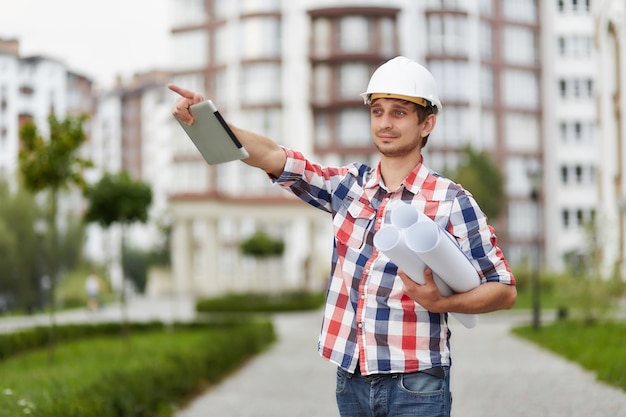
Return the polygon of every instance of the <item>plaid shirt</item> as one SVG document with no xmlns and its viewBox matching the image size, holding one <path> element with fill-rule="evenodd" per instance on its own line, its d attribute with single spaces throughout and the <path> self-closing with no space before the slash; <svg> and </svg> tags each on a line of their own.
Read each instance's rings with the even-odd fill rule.
<svg viewBox="0 0 626 417">
<path fill-rule="evenodd" d="M 398 199 L 408 202 L 422 211 L 452 234 L 479 273 L 482 282 L 499 282 L 514 285 L 515 280 L 497 244 L 497 239 L 486 218 L 471 195 L 460 186 L 432 171 L 421 162 L 411 171 L 398 190 L 390 192 L 385 188 L 379 169 L 356 163 L 342 168 L 327 168 L 312 163 L 297 152 L 285 148 L 287 159 L 284 171 L 275 181 L 309 204 L 331 214 L 335 236 L 326 306 L 318 347 L 321 356 L 353 373 L 359 361 L 362 374 L 406 373 L 450 364 L 449 330 L 446 315 L 427 311 L 402 292 L 403 284 L 397 273 L 397 266 L 373 246 L 373 236 L 382 226 L 390 223 L 389 205 Z"/>
</svg>

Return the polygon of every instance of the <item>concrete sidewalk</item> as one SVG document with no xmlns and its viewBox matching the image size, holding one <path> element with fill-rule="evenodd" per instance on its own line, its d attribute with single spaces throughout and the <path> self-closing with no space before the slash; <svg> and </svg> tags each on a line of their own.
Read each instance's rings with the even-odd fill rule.
<svg viewBox="0 0 626 417">
<path fill-rule="evenodd" d="M 234 375 L 204 394 L 190 404 L 188 408 L 177 413 L 174 417 L 198 417 L 217 416 L 240 417 L 326 417 L 339 416 L 335 403 L 335 368 L 317 354 L 316 346 L 322 315 L 322 311 L 310 313 L 281 314 L 275 316 L 274 321 L 279 340 L 270 350 L 254 358 Z"/>
<path fill-rule="evenodd" d="M 452 375 L 453 417 L 615 417 L 626 416 L 626 392 L 597 382 L 592 374 L 583 370 L 578 366 L 511 335 L 508 329 L 517 324 L 529 321 L 530 317 L 525 314 L 501 312 L 481 316 L 478 327 L 469 330 L 451 318 L 453 359 Z M 205 417 L 210 415 L 236 417 L 329 417 L 338 416 L 334 398 L 335 368 L 317 355 L 316 345 L 322 312 L 277 316 L 274 321 L 280 338 L 274 348 L 255 358 L 238 372 L 195 400 L 185 409 L 178 412 L 174 417 Z"/>
</svg>

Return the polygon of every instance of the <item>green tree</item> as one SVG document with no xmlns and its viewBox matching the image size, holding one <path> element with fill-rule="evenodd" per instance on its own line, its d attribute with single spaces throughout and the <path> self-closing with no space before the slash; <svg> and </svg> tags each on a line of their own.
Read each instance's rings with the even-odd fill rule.
<svg viewBox="0 0 626 417">
<path fill-rule="evenodd" d="M 258 284 L 270 289 L 270 291 L 278 291 L 281 289 L 279 285 L 275 280 L 276 274 L 270 270 L 272 263 L 276 261 L 276 258 L 282 256 L 286 247 L 282 240 L 274 238 L 263 231 L 257 231 L 251 236 L 240 243 L 240 250 L 244 255 L 254 257 L 257 270 L 255 274 Z M 259 267 L 263 271 L 258 271 Z"/>
<path fill-rule="evenodd" d="M 82 128 L 87 116 L 70 117 L 60 121 L 52 114 L 48 117 L 49 133 L 49 139 L 45 140 L 39 133 L 37 126 L 33 121 L 27 121 L 20 130 L 21 148 L 19 154 L 19 165 L 25 187 L 34 193 L 47 191 L 48 203 L 47 223 L 50 242 L 49 255 L 47 266 L 50 278 L 49 301 L 51 325 L 50 329 L 50 355 L 48 359 L 52 360 L 54 341 L 55 314 L 54 296 L 59 267 L 57 218 L 58 214 L 58 199 L 61 191 L 68 189 L 73 186 L 84 187 L 85 181 L 82 174 L 84 169 L 92 166 L 92 162 L 78 156 L 78 151 L 88 138 Z"/>
<path fill-rule="evenodd" d="M 505 205 L 504 180 L 502 175 L 498 167 L 488 153 L 484 152 L 476 152 L 469 145 L 465 150 L 462 162 L 457 167 L 454 173 L 447 175 L 452 179 L 460 184 L 466 189 L 471 192 L 483 211 L 491 221 L 497 219 Z"/>
<path fill-rule="evenodd" d="M 145 223 L 148 219 L 148 209 L 152 202 L 152 191 L 149 185 L 143 182 L 133 180 L 126 171 L 115 174 L 106 173 L 96 184 L 86 187 L 85 194 L 89 205 L 85 215 L 85 222 L 96 222 L 105 228 L 109 228 L 112 224 L 119 224 L 122 229 L 122 245 L 120 253 L 122 254 L 122 285 L 121 298 L 124 335 L 128 332 L 126 300 L 126 275 L 124 258 L 126 230 L 129 225 L 136 222 Z"/>
<path fill-rule="evenodd" d="M 16 308 L 25 309 L 30 312 L 39 307 L 43 307 L 39 292 L 40 286 L 40 279 L 43 273 L 42 268 L 44 254 L 43 237 L 39 240 L 36 235 L 33 225 L 37 216 L 37 209 L 32 195 L 21 189 L 14 193 L 10 192 L 6 184 L 1 184 L 0 190 L 0 291 L 9 295 L 12 299 Z"/>
</svg>

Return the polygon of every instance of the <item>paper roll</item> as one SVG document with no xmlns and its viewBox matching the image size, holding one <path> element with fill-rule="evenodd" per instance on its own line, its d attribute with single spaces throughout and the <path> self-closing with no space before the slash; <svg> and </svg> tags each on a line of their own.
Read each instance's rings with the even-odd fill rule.
<svg viewBox="0 0 626 417">
<path fill-rule="evenodd" d="M 442 278 L 447 285 L 455 292 L 459 293 L 466 292 L 480 285 L 480 279 L 476 270 L 451 236 L 433 221 L 419 221 L 406 229 L 404 237 L 407 247 L 418 255 L 420 259 Z"/>
<path fill-rule="evenodd" d="M 419 221 L 421 217 L 428 217 L 426 216 L 420 216 L 420 212 L 414 207 L 406 203 L 399 202 L 393 204 L 390 214 L 390 220 L 393 225 L 401 229 L 410 227 L 411 226 Z"/>
<path fill-rule="evenodd" d="M 420 284 L 424 284 L 425 282 L 423 274 L 426 264 L 421 258 L 406 245 L 405 229 L 401 229 L 393 225 L 382 227 L 375 235 L 374 238 L 374 244 L 377 249 L 384 254 L 414 281 Z M 475 327 L 477 323 L 477 316 L 472 314 L 450 313 L 466 327 L 471 328 Z M 455 292 L 434 272 L 434 281 L 442 296 L 450 296 Z"/>
</svg>

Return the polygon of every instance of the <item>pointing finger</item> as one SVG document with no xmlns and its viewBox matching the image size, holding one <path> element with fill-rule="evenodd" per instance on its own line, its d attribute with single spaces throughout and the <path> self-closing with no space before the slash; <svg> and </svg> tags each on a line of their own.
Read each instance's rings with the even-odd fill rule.
<svg viewBox="0 0 626 417">
<path fill-rule="evenodd" d="M 173 84 L 168 84 L 168 88 L 172 91 L 187 99 L 191 101 L 191 105 L 200 102 L 205 100 L 202 95 L 198 93 L 186 89 Z"/>
</svg>

